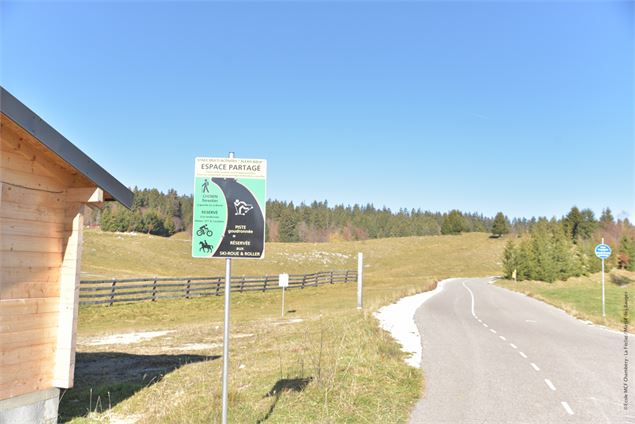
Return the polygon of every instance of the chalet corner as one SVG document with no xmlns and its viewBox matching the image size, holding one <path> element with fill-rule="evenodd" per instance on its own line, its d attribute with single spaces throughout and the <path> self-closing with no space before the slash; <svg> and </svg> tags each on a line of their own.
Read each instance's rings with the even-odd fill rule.
<svg viewBox="0 0 635 424">
<path fill-rule="evenodd" d="M 115 200 L 130 208 L 132 202 L 132 192 L 6 90 L 0 86 L 0 387 L 0 422 L 56 422 L 59 389 L 73 386 L 83 220 L 86 206 L 98 207 L 106 201 Z"/>
</svg>

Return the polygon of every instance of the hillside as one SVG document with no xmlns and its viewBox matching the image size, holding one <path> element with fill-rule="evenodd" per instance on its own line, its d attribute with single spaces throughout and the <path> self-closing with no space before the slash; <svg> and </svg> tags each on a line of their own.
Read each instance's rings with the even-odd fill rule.
<svg viewBox="0 0 635 424">
<path fill-rule="evenodd" d="M 412 289 L 424 282 L 452 276 L 476 276 L 497 275 L 501 273 L 500 260 L 505 243 L 505 239 L 493 239 L 483 233 L 470 233 L 456 236 L 432 236 L 395 238 L 333 243 L 267 243 L 265 259 L 248 261 L 234 260 L 233 265 L 233 275 L 258 275 L 286 273 L 306 273 L 324 270 L 356 269 L 357 251 L 365 254 L 365 279 L 367 286 L 381 290 Z M 224 275 L 224 261 L 219 259 L 205 260 L 192 258 L 190 252 L 190 242 L 184 232 L 169 238 L 140 234 L 112 233 L 95 230 L 86 230 L 82 266 L 82 279 L 164 276 L 201 276 Z"/>
<path fill-rule="evenodd" d="M 470 233 L 457 236 L 433 236 L 394 238 L 347 242 L 325 243 L 267 243 L 265 260 L 257 261 L 241 261 L 236 259 L 233 263 L 234 271 L 239 274 L 259 274 L 287 272 L 298 273 L 312 271 L 351 268 L 355 266 L 357 252 L 364 252 L 371 276 L 378 276 L 382 271 L 392 270 L 384 277 L 439 276 L 443 274 L 460 275 L 491 275 L 500 272 L 500 256 L 505 244 L 504 239 L 493 239 L 483 233 Z M 224 261 L 193 259 L 190 253 L 190 239 L 182 232 L 170 238 L 130 233 L 112 233 L 89 229 L 85 231 L 82 267 L 83 279 L 140 276 L 168 276 L 221 275 L 224 271 Z"/>
</svg>

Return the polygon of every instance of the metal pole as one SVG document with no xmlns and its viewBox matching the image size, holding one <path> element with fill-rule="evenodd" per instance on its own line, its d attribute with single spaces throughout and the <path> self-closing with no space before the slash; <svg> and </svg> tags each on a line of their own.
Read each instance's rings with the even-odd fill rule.
<svg viewBox="0 0 635 424">
<path fill-rule="evenodd" d="M 229 333 L 230 311 L 231 276 L 231 258 L 226 258 L 225 288 L 224 293 L 224 333 L 223 356 L 222 396 L 222 424 L 227 424 L 228 414 L 228 376 L 229 354 Z M 234 152 L 229 152 L 229 158 L 234 158 Z"/>
<path fill-rule="evenodd" d="M 605 319 L 605 274 L 605 261 L 603 257 L 602 260 L 602 309 L 603 316 Z M 604 238 L 602 238 L 602 244 L 604 244 Z"/>
<path fill-rule="evenodd" d="M 363 285 L 363 253 L 359 251 L 358 256 L 357 282 L 357 309 L 362 309 L 363 303 L 363 291 L 362 293 Z"/>
<path fill-rule="evenodd" d="M 605 278 L 604 271 L 605 273 L 604 259 L 602 259 L 602 309 L 603 317 L 605 317 Z"/>
<path fill-rule="evenodd" d="M 606 318 L 606 310 L 604 304 L 604 258 L 602 258 L 602 317 L 605 318 Z M 602 237 L 602 244 L 604 244 L 604 237 Z"/>
<path fill-rule="evenodd" d="M 226 258 L 225 288 L 224 299 L 224 334 L 223 357 L 222 395 L 222 423 L 227 424 L 228 396 L 228 375 L 229 353 L 229 332 L 230 310 L 231 275 L 231 258 Z"/>
</svg>

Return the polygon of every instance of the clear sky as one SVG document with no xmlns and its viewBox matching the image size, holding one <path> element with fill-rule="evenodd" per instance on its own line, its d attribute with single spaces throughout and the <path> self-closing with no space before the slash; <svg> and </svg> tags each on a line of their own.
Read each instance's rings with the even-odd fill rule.
<svg viewBox="0 0 635 424">
<path fill-rule="evenodd" d="M 1 84 L 126 185 L 192 192 L 195 156 L 225 156 L 235 150 L 237 157 L 263 158 L 269 161 L 268 197 L 295 201 L 327 200 L 331 203 L 360 203 L 442 211 L 454 208 L 492 215 L 500 210 L 511 216 L 562 216 L 573 205 L 600 210 L 609 205 L 617 216 L 634 217 L 634 2 L 602 1 L 442 1 L 309 1 L 5 2 L 1 3 Z"/>
</svg>

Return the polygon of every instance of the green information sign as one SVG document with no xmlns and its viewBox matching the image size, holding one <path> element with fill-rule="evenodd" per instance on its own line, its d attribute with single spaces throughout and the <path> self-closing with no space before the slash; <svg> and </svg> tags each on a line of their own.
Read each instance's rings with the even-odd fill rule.
<svg viewBox="0 0 635 424">
<path fill-rule="evenodd" d="M 260 259 L 264 257 L 266 186 L 266 161 L 258 159 L 214 158 L 202 158 L 195 159 L 195 177 L 192 243 L 192 256 L 196 258 L 241 258 Z"/>
</svg>

